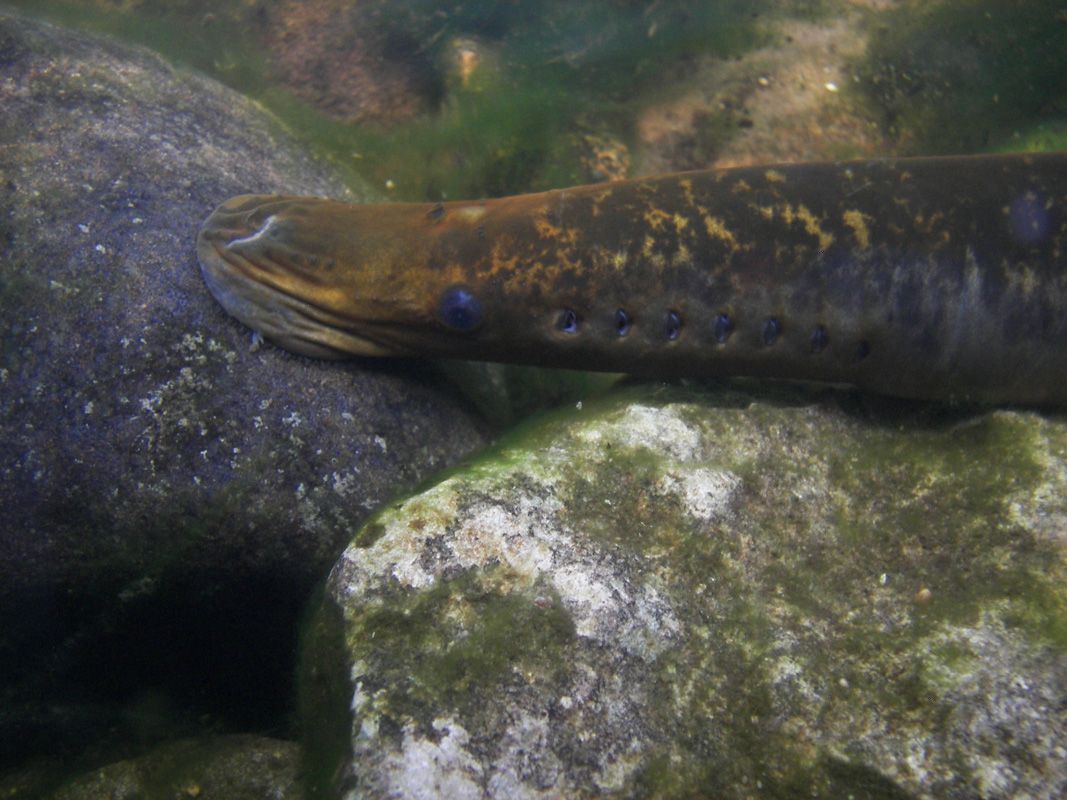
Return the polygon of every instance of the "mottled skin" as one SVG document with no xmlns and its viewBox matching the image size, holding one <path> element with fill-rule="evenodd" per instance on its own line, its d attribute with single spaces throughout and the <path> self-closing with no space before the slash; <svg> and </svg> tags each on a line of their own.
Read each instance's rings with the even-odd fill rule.
<svg viewBox="0 0 1067 800">
<path fill-rule="evenodd" d="M 1067 154 L 956 157 L 784 165 L 687 173 L 474 202 L 362 205 L 302 197 L 240 196 L 223 203 L 203 225 L 197 249 L 211 292 L 231 313 L 285 348 L 314 356 L 407 355 L 493 360 L 663 376 L 743 375 L 846 383 L 894 396 L 1067 406 Z M 464 320 L 475 329 L 455 330 L 441 302 L 459 286 L 477 299 Z M 676 338 L 670 339 L 670 311 L 681 321 Z"/>
</svg>

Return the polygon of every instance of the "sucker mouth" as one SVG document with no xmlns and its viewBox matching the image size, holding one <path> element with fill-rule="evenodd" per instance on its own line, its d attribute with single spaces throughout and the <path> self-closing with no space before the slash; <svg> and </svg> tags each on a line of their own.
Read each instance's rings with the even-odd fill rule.
<svg viewBox="0 0 1067 800">
<path fill-rule="evenodd" d="M 268 202 L 250 202 L 254 196 L 242 196 L 223 203 L 205 222 L 198 237 L 197 250 L 202 275 L 211 293 L 227 312 L 269 340 L 288 350 L 313 357 L 337 359 L 358 356 L 396 356 L 406 354 L 406 348 L 390 343 L 389 323 L 353 319 L 294 295 L 286 286 L 305 281 L 303 275 L 265 257 L 250 258 L 247 251 L 261 246 L 270 236 L 277 217 L 271 213 L 257 226 L 249 223 L 274 201 L 280 206 L 285 198 L 259 198 Z"/>
</svg>

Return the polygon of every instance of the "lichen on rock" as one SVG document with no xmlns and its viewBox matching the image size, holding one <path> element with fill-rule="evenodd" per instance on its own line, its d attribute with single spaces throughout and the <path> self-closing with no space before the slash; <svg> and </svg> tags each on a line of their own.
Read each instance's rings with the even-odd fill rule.
<svg viewBox="0 0 1067 800">
<path fill-rule="evenodd" d="M 321 788 L 338 774 L 347 794 L 417 796 L 428 787 L 448 785 L 468 797 L 630 796 L 1060 797 L 1067 786 L 1062 706 L 1067 698 L 1065 545 L 1067 541 L 1067 425 L 1027 412 L 869 411 L 833 394 L 753 394 L 646 387 L 622 391 L 578 411 L 550 416 L 436 485 L 379 513 L 356 538 L 333 570 L 304 663 L 322 668 L 321 644 L 334 643 L 333 692 L 304 691 L 308 714 L 328 702 L 351 709 L 329 742 L 309 740 Z"/>
</svg>

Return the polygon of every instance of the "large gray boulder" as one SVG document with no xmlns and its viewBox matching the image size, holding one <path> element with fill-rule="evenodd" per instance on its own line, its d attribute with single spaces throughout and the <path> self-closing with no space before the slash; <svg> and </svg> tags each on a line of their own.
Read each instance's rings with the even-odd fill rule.
<svg viewBox="0 0 1067 800">
<path fill-rule="evenodd" d="M 648 387 L 622 392 L 572 413 L 550 416 L 464 470 L 376 516 L 354 539 L 336 566 L 309 635 L 302 682 L 311 776 L 319 796 L 428 798 L 669 797 L 763 798 L 1063 798 L 1067 786 L 1067 422 L 1028 412 L 866 411 L 836 395 L 700 393 Z"/>
<path fill-rule="evenodd" d="M 212 81 L 177 71 L 147 51 L 0 13 L 0 596 L 0 750 L 11 759 L 64 736 L 87 737 L 98 727 L 126 724 L 110 702 L 135 698 L 145 683 L 192 719 L 205 708 L 231 713 L 233 724 L 272 724 L 287 702 L 296 621 L 307 596 L 371 508 L 482 445 L 482 425 L 457 398 L 404 365 L 325 364 L 252 345 L 249 331 L 223 313 L 202 282 L 193 248 L 199 224 L 216 204 L 236 193 L 281 191 L 357 198 L 255 105 Z"/>
</svg>

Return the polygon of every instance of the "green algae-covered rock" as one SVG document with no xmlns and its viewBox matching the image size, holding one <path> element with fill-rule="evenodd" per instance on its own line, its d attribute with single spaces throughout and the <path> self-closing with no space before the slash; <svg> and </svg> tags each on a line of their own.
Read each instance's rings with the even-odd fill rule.
<svg viewBox="0 0 1067 800">
<path fill-rule="evenodd" d="M 636 388 L 572 413 L 547 417 L 475 465 L 382 512 L 358 534 L 332 572 L 324 600 L 307 636 L 302 687 L 312 775 L 317 790 L 350 796 L 453 797 L 645 796 L 674 797 L 1063 797 L 1067 789 L 1067 423 L 1028 412 L 868 411 L 850 408 L 834 394 L 760 399 L 744 395 Z"/>
<path fill-rule="evenodd" d="M 160 747 L 142 757 L 113 763 L 70 782 L 49 796 L 49 800 L 98 800 L 105 797 L 114 800 L 174 800 L 181 797 L 190 800 L 301 800 L 305 796 L 298 779 L 299 748 L 295 743 L 253 736 L 224 736 L 174 742 Z"/>
</svg>

